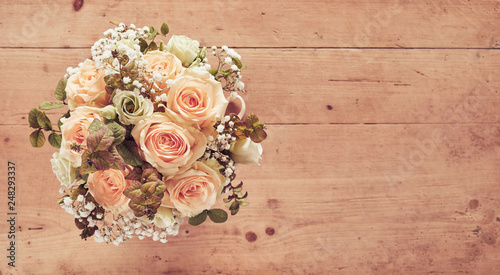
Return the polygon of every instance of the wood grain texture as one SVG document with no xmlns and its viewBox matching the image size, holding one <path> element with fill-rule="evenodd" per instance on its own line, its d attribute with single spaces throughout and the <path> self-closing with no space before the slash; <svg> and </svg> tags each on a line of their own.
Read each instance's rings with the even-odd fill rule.
<svg viewBox="0 0 500 275">
<path fill-rule="evenodd" d="M 432 0 L 416 1 L 399 0 L 359 1 L 324 0 L 306 1 L 285 0 L 271 1 L 245 1 L 241 0 L 221 1 L 146 1 L 147 5 L 130 0 L 99 1 L 87 0 L 77 12 L 71 1 L 58 0 L 47 3 L 40 0 L 4 0 L 0 5 L 0 18 L 5 18 L 0 25 L 0 32 L 8 35 L 0 41 L 0 47 L 90 47 L 106 30 L 110 20 L 121 20 L 141 26 L 148 25 L 158 26 L 164 21 L 169 22 L 173 32 L 195 37 L 204 44 L 240 47 L 377 47 L 405 48 L 420 47 L 472 48 L 500 48 L 500 33 L 497 27 L 500 19 L 500 3 L 496 1 Z"/>
<path fill-rule="evenodd" d="M 250 67 L 242 72 L 248 93 L 244 96 L 250 109 L 268 123 L 482 123 L 500 123 L 500 81 L 500 71 L 496 69 L 500 63 L 500 52 L 496 50 L 380 50 L 286 49 L 241 49 L 242 61 Z M 62 51 L 53 49 L 23 49 L 9 50 L 0 50 L 0 59 L 5 59 L 14 53 L 16 57 L 12 70 L 6 70 L 0 77 L 0 82 L 9 87 L 6 99 L 0 103 L 0 116 L 10 117 L 1 124 L 17 124 L 26 123 L 26 111 L 36 106 L 43 101 L 53 101 L 53 92 L 58 81 L 65 73 L 68 66 L 75 66 L 90 55 L 88 49 L 70 49 Z M 14 104 L 22 99 L 24 104 Z M 47 112 L 55 114 L 57 110 Z"/>
<path fill-rule="evenodd" d="M 262 167 L 240 167 L 239 178 L 245 181 L 250 195 L 251 204 L 238 215 L 222 225 L 208 223 L 199 227 L 183 226 L 178 237 L 170 237 L 168 245 L 134 239 L 117 248 L 79 239 L 71 217 L 56 205 L 58 184 L 48 162 L 53 150 L 48 147 L 37 151 L 37 158 L 30 157 L 25 141 L 14 139 L 29 133 L 24 126 L 1 126 L 0 140 L 6 145 L 1 157 L 18 163 L 21 200 L 19 237 L 22 241 L 18 247 L 21 259 L 18 270 L 22 274 L 42 273 L 46 274 L 63 273 L 92 274 L 103 272 L 111 274 L 136 273 L 145 267 L 155 273 L 199 273 L 246 274 L 250 272 L 298 274 L 339 273 L 343 274 L 442 273 L 471 272 L 485 275 L 498 268 L 497 236 L 500 226 L 498 219 L 499 203 L 495 195 L 499 192 L 500 173 L 497 168 L 499 160 L 500 126 L 456 125 L 321 125 L 271 126 Z M 292 149 L 303 143 L 308 150 Z M 76 258 L 83 248 L 86 252 Z M 243 258 L 233 265 L 237 257 Z"/>
<path fill-rule="evenodd" d="M 500 234 L 500 120 L 499 43 L 500 1 L 402 1 L 326 1 L 144 1 L 51 1 L 50 5 L 39 0 L 5 1 L 0 2 L 0 30 L 5 36 L 0 42 L 0 95 L 0 154 L 2 176 L 7 174 L 6 161 L 16 162 L 17 248 L 17 268 L 8 268 L 6 256 L 8 224 L 0 222 L 0 274 L 362 274 L 496 274 L 500 268 L 499 238 Z M 107 27 L 110 20 L 121 20 L 138 25 L 160 25 L 162 21 L 168 21 L 172 33 L 188 35 L 206 45 L 226 45 L 236 47 L 248 68 L 243 74 L 248 92 L 245 96 L 249 109 L 269 124 L 269 137 L 265 142 L 262 166 L 238 166 L 237 179 L 244 181 L 250 195 L 250 205 L 220 226 L 210 222 L 196 228 L 183 223 L 179 234 L 164 244 L 134 239 L 117 247 L 80 240 L 72 217 L 57 205 L 59 183 L 51 171 L 50 159 L 54 149 L 47 145 L 40 149 L 32 149 L 28 142 L 27 112 L 42 101 L 53 100 L 53 90 L 67 67 L 76 65 L 90 56 L 89 48 Z M 0 184 L 0 220 L 7 220 L 7 184 Z M 58 111 L 49 111 L 49 116 L 56 119 Z"/>
</svg>

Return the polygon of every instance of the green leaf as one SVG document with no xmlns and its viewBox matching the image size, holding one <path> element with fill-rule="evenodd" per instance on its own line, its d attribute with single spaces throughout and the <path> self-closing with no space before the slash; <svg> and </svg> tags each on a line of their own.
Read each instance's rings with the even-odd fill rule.
<svg viewBox="0 0 500 275">
<path fill-rule="evenodd" d="M 133 141 L 124 141 L 123 143 L 116 146 L 117 152 L 121 155 L 123 159 L 126 164 L 138 167 L 142 166 L 142 159 L 139 154 L 136 143 Z"/>
<path fill-rule="evenodd" d="M 149 49 L 153 50 L 157 50 L 158 48 L 157 44 L 153 41 L 149 44 Z"/>
<path fill-rule="evenodd" d="M 85 175 L 80 175 L 78 178 L 87 182 L 88 180 L 89 174 L 83 174 Z"/>
<path fill-rule="evenodd" d="M 165 52 L 166 51 L 166 47 L 163 41 L 160 41 L 159 50 Z"/>
<path fill-rule="evenodd" d="M 50 121 L 50 120 L 45 113 L 46 112 L 38 112 L 37 115 L 37 121 L 40 127 L 44 129 L 45 130 L 52 130 L 52 125 Z"/>
<path fill-rule="evenodd" d="M 161 27 L 160 31 L 161 29 L 161 34 L 164 35 L 168 34 L 169 33 L 169 29 L 168 25 L 164 22 L 165 23 L 162 23 Z"/>
<path fill-rule="evenodd" d="M 115 160 L 113 156 L 110 152 L 106 151 L 98 151 L 91 154 L 90 160 L 93 164 L 94 167 L 98 170 L 106 170 L 110 168 L 114 162 Z"/>
<path fill-rule="evenodd" d="M 196 226 L 201 224 L 206 220 L 207 216 L 207 212 L 205 211 L 204 211 L 199 214 L 193 217 L 189 218 L 188 223 L 193 226 Z"/>
<path fill-rule="evenodd" d="M 113 121 L 113 122 L 106 124 L 106 125 L 113 133 L 114 140 L 113 144 L 116 145 L 121 143 L 124 141 L 126 132 L 125 128 L 119 124 Z"/>
<path fill-rule="evenodd" d="M 78 188 L 74 189 L 71 194 L 70 197 L 72 200 L 76 200 L 79 195 L 85 195 L 87 193 L 87 189 L 86 189 L 81 185 L 79 185 Z"/>
<path fill-rule="evenodd" d="M 139 42 L 140 50 L 142 53 L 145 53 L 146 48 L 147 50 L 148 44 L 145 40 L 141 38 L 140 40 L 139 38 Z"/>
<path fill-rule="evenodd" d="M 236 215 L 238 213 L 239 209 L 238 207 L 237 209 L 231 210 L 231 215 Z"/>
<path fill-rule="evenodd" d="M 122 22 L 114 20 L 112 21 L 108 21 L 111 23 L 117 26 L 119 26 Z"/>
<path fill-rule="evenodd" d="M 214 77 L 216 75 L 218 71 L 217 70 L 216 68 L 210 68 L 209 73 L 213 75 Z"/>
<path fill-rule="evenodd" d="M 149 206 L 149 208 L 155 212 L 160 207 L 161 203 L 161 198 L 157 196 L 151 196 L 153 197 L 149 197 L 145 202 L 145 205 Z"/>
<path fill-rule="evenodd" d="M 208 48 L 204 47 L 198 52 L 197 57 L 198 58 L 201 60 L 204 60 L 206 56 L 206 49 Z"/>
<path fill-rule="evenodd" d="M 138 167 L 134 167 L 132 171 L 125 177 L 125 179 L 130 180 L 136 181 L 140 182 L 142 177 L 142 169 Z"/>
<path fill-rule="evenodd" d="M 238 58 L 234 58 L 233 56 L 232 60 L 235 65 L 240 69 L 242 68 L 242 64 L 240 60 Z"/>
<path fill-rule="evenodd" d="M 136 181 L 134 181 L 130 186 L 126 188 L 123 192 L 124 195 L 130 198 L 139 197 L 137 196 L 142 196 L 142 193 L 141 188 L 142 184 L 140 182 Z"/>
<path fill-rule="evenodd" d="M 141 187 L 141 190 L 144 194 L 146 196 L 151 196 L 155 191 L 158 184 L 157 182 L 146 182 L 148 183 L 144 183 Z"/>
<path fill-rule="evenodd" d="M 107 128 L 103 122 L 95 118 L 89 126 L 88 130 L 91 134 L 92 133 L 102 128 Z M 111 134 L 112 136 L 112 131 Z"/>
<path fill-rule="evenodd" d="M 43 102 L 39 105 L 39 109 L 42 110 L 47 110 L 61 108 L 65 106 L 65 104 L 61 102 L 50 102 L 46 101 L 48 102 Z"/>
<path fill-rule="evenodd" d="M 149 163 L 146 163 L 150 166 L 143 165 L 142 179 L 144 183 L 145 182 L 161 180 L 161 176 L 156 169 L 157 168 L 152 167 Z"/>
<path fill-rule="evenodd" d="M 151 26 L 149 27 L 150 31 L 148 38 L 149 39 L 151 40 L 155 38 L 155 37 L 158 33 L 158 31 L 153 27 Z"/>
<path fill-rule="evenodd" d="M 53 132 L 49 135 L 48 139 L 49 143 L 54 147 L 59 149 L 61 147 L 61 143 L 62 137 L 61 135 L 54 132 Z"/>
<path fill-rule="evenodd" d="M 86 150 L 82 155 L 82 159 L 81 174 L 88 174 L 94 172 L 98 170 L 105 170 L 109 169 L 113 165 L 115 160 L 113 156 L 110 152 L 106 151 L 99 151 L 93 152 L 90 150 Z"/>
<path fill-rule="evenodd" d="M 160 180 L 155 180 L 155 181 L 144 183 L 141 187 L 141 192 L 147 197 L 151 196 L 152 197 L 156 196 L 162 198 L 163 198 L 163 195 L 166 190 L 166 185 Z"/>
<path fill-rule="evenodd" d="M 145 198 L 141 196 L 137 196 L 139 197 L 135 197 L 130 200 L 129 205 L 132 210 L 140 212 L 144 211 L 146 209 L 145 202 Z"/>
<path fill-rule="evenodd" d="M 239 208 L 239 203 L 235 200 L 231 205 L 229 208 L 229 210 L 235 210 Z"/>
<path fill-rule="evenodd" d="M 250 134 L 250 138 L 253 142 L 258 143 L 259 143 L 263 141 L 267 138 L 267 134 L 262 128 L 258 127 L 259 128 L 254 128 L 254 129 Z"/>
<path fill-rule="evenodd" d="M 135 211 L 133 212 L 136 217 L 141 217 L 145 215 L 145 213 L 141 211 Z"/>
<path fill-rule="evenodd" d="M 228 216 L 227 212 L 221 209 L 212 209 L 208 211 L 208 215 L 211 220 L 216 223 L 221 223 L 225 222 L 228 218 Z"/>
<path fill-rule="evenodd" d="M 66 98 L 66 93 L 65 89 L 67 84 L 67 79 L 63 78 L 59 81 L 59 82 L 56 88 L 55 93 L 55 98 L 59 100 L 64 101 Z"/>
<path fill-rule="evenodd" d="M 243 182 L 241 180 L 240 183 L 236 186 L 233 188 L 239 188 L 243 186 Z"/>
<path fill-rule="evenodd" d="M 114 160 L 112 164 L 111 163 L 110 168 L 120 170 L 125 170 L 125 163 L 123 159 L 118 152 L 115 146 L 111 146 L 108 150 L 113 156 Z"/>
<path fill-rule="evenodd" d="M 87 146 L 89 150 L 94 151 L 104 151 L 108 150 L 113 143 L 114 139 L 114 138 L 107 133 L 105 128 L 102 128 L 98 130 L 91 133 L 87 138 Z"/>
<path fill-rule="evenodd" d="M 82 175 L 89 174 L 93 172 L 97 171 L 97 170 L 90 159 L 90 157 L 92 153 L 90 150 L 85 150 L 87 151 L 84 151 L 81 157 L 81 165 L 80 172 Z"/>
<path fill-rule="evenodd" d="M 68 197 L 70 196 L 66 195 L 62 197 L 57 201 L 57 205 L 58 203 L 59 205 L 64 203 L 64 199 L 67 197 Z"/>
<path fill-rule="evenodd" d="M 30 127 L 34 128 L 38 128 L 41 126 L 38 123 L 37 116 L 38 118 L 38 113 L 42 113 L 36 108 L 34 108 L 30 111 L 28 119 Z"/>
<path fill-rule="evenodd" d="M 259 126 L 260 125 L 258 117 L 255 114 L 251 113 L 249 115 L 248 113 L 247 120 L 250 121 L 251 125 L 249 128 L 254 128 Z"/>
<path fill-rule="evenodd" d="M 163 196 L 166 190 L 166 185 L 161 181 L 159 181 L 159 183 L 156 187 L 156 189 L 154 193 L 153 194 L 153 195 L 158 196 L 162 198 L 163 198 Z"/>
<path fill-rule="evenodd" d="M 45 142 L 45 137 L 43 132 L 40 128 L 39 130 L 36 130 L 30 134 L 29 138 L 32 145 L 34 147 L 38 148 L 43 146 Z"/>
<path fill-rule="evenodd" d="M 227 198 L 223 198 L 223 202 L 225 203 L 229 203 L 230 201 L 231 200 Z"/>
<path fill-rule="evenodd" d="M 232 70 L 230 69 L 225 69 L 223 70 L 221 69 L 217 72 L 219 73 L 225 76 L 226 76 L 230 74 Z"/>
</svg>

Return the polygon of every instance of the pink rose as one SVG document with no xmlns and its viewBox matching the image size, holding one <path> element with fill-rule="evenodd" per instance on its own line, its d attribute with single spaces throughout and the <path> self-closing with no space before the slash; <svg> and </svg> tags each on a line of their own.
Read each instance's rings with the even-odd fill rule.
<svg viewBox="0 0 500 275">
<path fill-rule="evenodd" d="M 110 104 L 110 95 L 105 90 L 104 71 L 96 68 L 95 62 L 91 60 L 87 59 L 83 63 L 78 72 L 70 76 L 68 79 L 67 85 L 65 90 L 68 98 L 68 105 L 70 110 L 74 110 L 76 107 L 81 106 L 104 107 Z"/>
<path fill-rule="evenodd" d="M 167 192 L 162 201 L 162 206 L 164 206 L 177 209 L 182 215 L 193 217 L 200 213 L 206 209 L 210 209 L 216 202 L 222 191 L 223 185 L 225 181 L 222 175 L 202 162 L 196 162 L 192 168 L 165 181 Z"/>
<path fill-rule="evenodd" d="M 167 94 L 167 111 L 173 113 L 174 116 L 178 116 L 187 121 L 193 122 L 202 128 L 212 127 L 215 121 L 216 116 L 224 116 L 228 103 L 223 93 L 221 83 L 217 81 L 206 71 L 197 71 L 186 69 L 173 81 Z"/>
<path fill-rule="evenodd" d="M 97 203 L 106 209 L 117 213 L 123 212 L 127 209 L 127 205 L 130 199 L 123 195 L 123 191 L 130 186 L 131 182 L 125 179 L 127 171 L 121 170 L 109 169 L 107 170 L 101 170 L 90 174 L 87 182 L 89 187 L 89 191 L 92 195 Z"/>
<path fill-rule="evenodd" d="M 62 137 L 60 152 L 60 157 L 67 159 L 71 163 L 73 167 L 77 167 L 81 166 L 81 156 L 83 152 L 87 147 L 88 128 L 94 119 L 103 120 L 97 108 L 83 106 L 75 109 L 69 118 L 65 120 L 61 127 Z M 75 149 L 79 148 L 79 150 Z"/>
<path fill-rule="evenodd" d="M 136 124 L 131 133 L 135 141 L 139 147 L 143 158 L 157 169 L 161 173 L 166 177 L 174 175 L 187 169 L 199 158 L 204 154 L 207 142 L 206 138 L 202 132 L 188 125 L 183 125 L 182 122 L 176 121 L 165 114 L 155 113 L 150 117 L 142 120 Z"/>
<path fill-rule="evenodd" d="M 182 68 L 182 64 L 180 60 L 174 55 L 170 53 L 156 50 L 147 52 L 143 57 L 148 63 L 146 67 L 146 73 L 144 76 L 145 80 L 153 79 L 153 80 L 156 85 L 152 88 L 154 88 L 156 92 L 167 88 L 166 81 L 169 79 L 173 79 L 181 72 Z M 156 73 L 161 75 L 159 82 L 155 77 Z"/>
</svg>

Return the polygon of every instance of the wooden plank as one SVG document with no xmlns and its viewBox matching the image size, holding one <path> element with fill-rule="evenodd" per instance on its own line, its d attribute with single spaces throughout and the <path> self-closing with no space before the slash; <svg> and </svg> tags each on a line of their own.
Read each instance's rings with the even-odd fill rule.
<svg viewBox="0 0 500 275">
<path fill-rule="evenodd" d="M 490 125 L 438 125 L 432 124 L 410 125 L 273 125 L 269 130 L 269 139 L 265 142 L 262 166 L 239 166 L 237 173 L 250 194 L 250 205 L 222 226 L 208 223 L 198 227 L 183 225 L 178 237 L 171 237 L 167 245 L 134 239 L 117 247 L 81 241 L 69 215 L 56 205 L 58 185 L 49 163 L 53 148 L 31 149 L 27 140 L 29 129 L 16 125 L 0 126 L 1 160 L 15 162 L 17 166 L 19 221 L 17 250 L 19 262 L 17 272 L 24 274 L 94 274 L 98 272 L 109 274 L 139 273 L 146 269 L 152 273 L 195 274 L 246 274 L 253 272 L 268 274 L 381 274 L 464 273 L 491 274 L 500 268 L 498 245 L 500 201 L 496 195 L 500 192 L 498 164 L 500 160 L 500 123 Z M 0 227 L 0 239 L 3 244 L 7 235 L 6 228 Z M 4 268 L 6 259 L 2 256 L 2 272 L 10 275 L 13 270 Z M 5 195 L 6 185 L 0 185 L 0 191 Z M 0 211 L 3 220 L 6 211 Z M 2 206 L 6 198 L 2 196 Z"/>
<path fill-rule="evenodd" d="M 243 62 L 250 67 L 242 73 L 248 91 L 245 97 L 248 104 L 248 110 L 257 114 L 267 123 L 498 123 L 500 119 L 500 81 L 500 71 L 496 69 L 500 63 L 500 52 L 495 50 L 370 50 L 296 49 L 239 49 Z M 59 80 L 65 73 L 67 67 L 76 65 L 90 56 L 88 49 L 70 49 L 66 50 L 44 49 L 5 50 L 0 50 L 0 59 L 9 64 L 9 69 L 3 69 L 0 78 L 2 95 L 6 95 L 0 105 L 0 116 L 5 117 L 1 124 L 26 124 L 26 113 L 43 101 L 54 101 L 53 92 Z M 61 110 L 51 110 L 49 114 L 62 114 Z"/>
<path fill-rule="evenodd" d="M 368 1 L 317 0 L 313 1 L 280 0 L 276 1 L 218 1 L 214 2 L 200 1 L 149 1 L 144 5 L 131 0 L 116 1 L 81 1 L 84 6 L 74 8 L 73 1 L 56 0 L 49 3 L 39 0 L 5 0 L 0 3 L 0 32 L 6 36 L 0 42 L 0 47 L 90 47 L 110 25 L 110 20 L 120 20 L 140 26 L 149 25 L 159 26 L 163 20 L 170 24 L 172 33 L 188 35 L 208 45 L 227 45 L 239 47 L 398 47 L 492 48 L 500 48 L 500 34 L 497 27 L 500 22 L 500 2 L 491 0 L 473 1 L 430 0 L 420 1 L 386 0 Z"/>
</svg>

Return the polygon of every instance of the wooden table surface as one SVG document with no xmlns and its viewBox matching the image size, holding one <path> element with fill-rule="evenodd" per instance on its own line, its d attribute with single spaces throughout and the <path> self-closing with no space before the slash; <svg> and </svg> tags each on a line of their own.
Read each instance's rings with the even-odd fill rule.
<svg viewBox="0 0 500 275">
<path fill-rule="evenodd" d="M 500 69 L 500 1 L 433 0 L 287 1 L 133 1 L 61 0 L 53 1 L 1 0 L 0 5 L 0 84 L 0 155 L 2 162 L 0 250 L 0 274 L 460 274 L 499 274 L 500 270 Z M 269 125 L 269 138 L 265 141 L 262 166 L 239 166 L 238 178 L 247 184 L 250 205 L 223 224 L 206 223 L 196 228 L 183 223 L 179 234 L 166 244 L 136 238 L 117 247 L 80 240 L 72 218 L 57 205 L 59 184 L 51 169 L 50 160 L 54 148 L 33 149 L 28 142 L 27 112 L 43 101 L 52 100 L 54 88 L 68 66 L 75 66 L 90 55 L 90 47 L 110 26 L 110 19 L 143 26 L 168 22 L 172 34 L 185 34 L 208 46 L 224 44 L 237 49 L 248 67 L 244 72 L 248 108 Z M 16 163 L 16 268 L 8 267 L 7 161 Z M 48 111 L 55 117 L 58 111 Z"/>
</svg>

